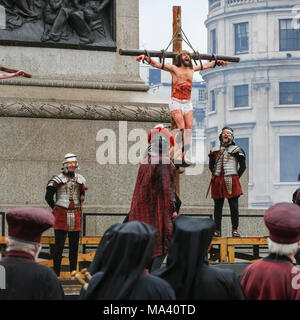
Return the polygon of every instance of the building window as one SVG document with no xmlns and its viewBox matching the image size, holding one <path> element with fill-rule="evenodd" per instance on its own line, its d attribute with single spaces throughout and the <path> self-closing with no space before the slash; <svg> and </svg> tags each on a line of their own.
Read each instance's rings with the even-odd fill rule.
<svg viewBox="0 0 300 320">
<path fill-rule="evenodd" d="M 216 110 L 216 106 L 215 91 L 213 90 L 210 91 L 211 101 L 211 112 L 217 111 Z"/>
<path fill-rule="evenodd" d="M 214 29 L 210 31 L 211 45 L 211 53 L 216 54 L 217 50 L 217 44 L 216 33 L 216 29 Z"/>
<path fill-rule="evenodd" d="M 221 0 L 209 0 L 209 9 L 210 11 L 219 7 L 220 7 L 221 3 Z"/>
<path fill-rule="evenodd" d="M 211 141 L 210 144 L 210 150 L 213 150 L 216 146 L 216 141 Z"/>
<path fill-rule="evenodd" d="M 234 86 L 234 107 L 237 108 L 244 107 L 248 107 L 249 103 L 248 99 L 249 97 L 248 89 L 248 85 L 237 85 L 239 86 Z"/>
<path fill-rule="evenodd" d="M 203 108 L 194 108 L 194 118 L 196 122 L 198 125 L 199 127 L 203 122 L 204 120 L 206 115 L 205 113 L 205 109 Z"/>
<path fill-rule="evenodd" d="M 149 83 L 150 87 L 152 85 L 156 85 L 161 83 L 161 70 L 159 69 L 154 69 L 150 68 L 149 71 Z"/>
<path fill-rule="evenodd" d="M 300 171 L 300 136 L 280 136 L 280 182 L 296 182 Z"/>
<path fill-rule="evenodd" d="M 205 87 L 201 87 L 200 89 L 199 87 L 198 94 L 198 101 L 201 103 L 206 103 L 207 100 L 206 89 Z"/>
<path fill-rule="evenodd" d="M 244 54 L 248 53 L 249 49 L 248 40 L 249 37 L 248 32 L 248 22 L 246 22 L 242 23 L 234 24 L 235 45 L 235 54 Z"/>
<path fill-rule="evenodd" d="M 281 105 L 283 105 L 288 104 L 286 105 L 295 104 L 300 104 L 300 82 L 283 82 L 279 83 L 279 100 Z"/>
<path fill-rule="evenodd" d="M 282 19 L 280 20 L 279 21 L 279 50 L 282 51 L 291 51 L 300 50 L 300 29 L 299 27 L 300 19 Z"/>
</svg>

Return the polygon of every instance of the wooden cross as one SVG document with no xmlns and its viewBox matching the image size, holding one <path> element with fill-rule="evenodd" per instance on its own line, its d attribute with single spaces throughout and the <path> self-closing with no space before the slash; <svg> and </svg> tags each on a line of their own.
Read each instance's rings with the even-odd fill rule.
<svg viewBox="0 0 300 320">
<path fill-rule="evenodd" d="M 181 23 L 181 7 L 179 6 L 173 6 L 173 52 L 181 52 L 182 50 L 182 42 Z M 178 197 L 180 198 L 180 173 L 183 173 L 184 170 L 183 170 L 179 167 L 176 171 L 174 183 L 175 183 L 175 191 Z M 177 127 L 175 122 L 173 118 L 171 116 L 171 130 L 175 129 Z M 175 60 L 173 57 L 173 62 L 174 64 Z M 173 87 L 173 82 L 172 85 Z"/>
<path fill-rule="evenodd" d="M 159 51 L 151 50 L 125 49 L 119 49 L 119 54 L 129 56 L 137 56 L 145 54 L 151 57 L 158 57 L 161 59 L 169 58 L 173 58 L 173 62 L 178 53 L 182 51 L 181 13 L 181 6 L 173 6 L 173 44 L 172 53 L 164 50 Z M 199 60 L 210 60 L 208 61 L 216 60 L 214 61 L 221 60 L 231 62 L 240 62 L 240 57 L 225 56 L 209 54 L 202 54 L 195 52 L 190 53 L 191 57 L 194 61 Z M 183 172 L 180 167 L 176 172 L 175 183 L 175 191 L 180 199 L 180 187 L 179 174 Z M 172 117 L 171 122 L 171 129 L 177 128 L 175 122 Z"/>
</svg>

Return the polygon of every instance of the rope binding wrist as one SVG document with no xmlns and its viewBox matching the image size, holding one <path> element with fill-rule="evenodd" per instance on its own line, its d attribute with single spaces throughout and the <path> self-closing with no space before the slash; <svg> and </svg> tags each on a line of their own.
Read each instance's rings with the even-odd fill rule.
<svg viewBox="0 0 300 320">
<path fill-rule="evenodd" d="M 145 64 L 146 62 L 146 64 L 151 65 L 151 57 L 148 51 L 146 49 L 144 50 L 145 52 L 145 58 L 141 61 Z M 146 58 L 146 56 L 149 60 L 148 62 Z"/>
</svg>

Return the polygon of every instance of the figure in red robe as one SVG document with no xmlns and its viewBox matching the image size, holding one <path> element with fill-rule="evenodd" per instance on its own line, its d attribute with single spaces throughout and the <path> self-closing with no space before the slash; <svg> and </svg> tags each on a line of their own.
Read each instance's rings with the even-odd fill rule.
<svg viewBox="0 0 300 320">
<path fill-rule="evenodd" d="M 300 244 L 300 207 L 294 204 L 288 203 L 277 203 L 269 208 L 266 212 L 264 218 L 265 224 L 269 230 L 269 256 L 252 264 L 245 269 L 241 277 L 241 284 L 244 290 L 246 297 L 251 300 L 300 300 L 300 269 L 293 265 L 292 259 L 297 251 Z"/>
<path fill-rule="evenodd" d="M 139 220 L 146 223 L 156 228 L 157 232 L 151 271 L 159 267 L 167 253 L 172 234 L 172 222 L 179 210 L 179 206 L 180 200 L 176 197 L 174 181 L 176 168 L 170 157 L 170 147 L 174 146 L 174 138 L 168 130 L 160 125 L 151 130 L 148 137 L 148 142 L 150 143 L 146 157 L 141 163 L 138 172 L 129 215 L 129 221 Z"/>
</svg>

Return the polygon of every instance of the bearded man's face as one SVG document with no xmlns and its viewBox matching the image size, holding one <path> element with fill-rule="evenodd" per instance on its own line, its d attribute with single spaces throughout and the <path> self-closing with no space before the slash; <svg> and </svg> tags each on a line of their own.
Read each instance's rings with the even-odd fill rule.
<svg viewBox="0 0 300 320">
<path fill-rule="evenodd" d="M 181 57 L 182 64 L 186 67 L 191 67 L 192 65 L 191 58 L 189 54 L 187 53 L 183 53 Z"/>
</svg>

